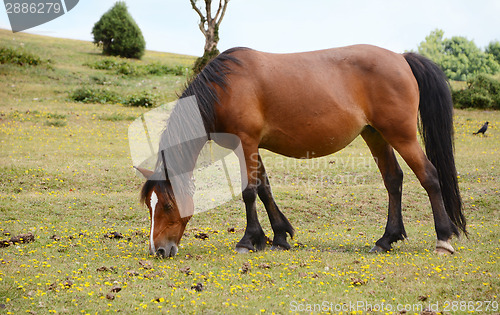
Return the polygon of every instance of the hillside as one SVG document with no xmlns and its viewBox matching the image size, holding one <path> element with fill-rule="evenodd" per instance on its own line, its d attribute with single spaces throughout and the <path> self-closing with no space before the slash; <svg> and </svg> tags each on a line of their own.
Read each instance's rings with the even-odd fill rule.
<svg viewBox="0 0 500 315">
<path fill-rule="evenodd" d="M 21 33 L 13 33 L 8 30 L 0 30 L 0 47 L 6 47 L 32 54 L 44 61 L 42 65 L 20 67 L 16 65 L 6 64 L 0 64 L 0 85 L 4 88 L 0 89 L 0 108 L 13 106 L 13 99 L 18 110 L 26 110 L 50 101 L 63 102 L 68 102 L 68 93 L 80 87 L 98 88 L 129 95 L 147 92 L 153 93 L 159 103 L 175 100 L 175 92 L 181 88 L 185 81 L 185 76 L 165 75 L 156 76 L 130 75 L 117 74 L 113 71 L 94 69 L 88 66 L 98 64 L 106 60 L 113 60 L 118 63 L 124 63 L 140 67 L 153 64 L 160 64 L 175 67 L 179 66 L 189 68 L 194 61 L 195 57 L 151 51 L 147 51 L 142 60 L 132 60 L 103 56 L 93 43 L 79 40 L 64 39 Z"/>
</svg>

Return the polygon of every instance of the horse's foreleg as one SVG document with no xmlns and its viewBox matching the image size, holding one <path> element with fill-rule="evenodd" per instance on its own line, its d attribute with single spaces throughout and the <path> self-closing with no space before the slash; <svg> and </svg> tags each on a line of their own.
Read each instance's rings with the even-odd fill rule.
<svg viewBox="0 0 500 315">
<path fill-rule="evenodd" d="M 243 200 L 245 204 L 246 212 L 247 223 L 244 235 L 242 239 L 237 243 L 236 247 L 236 251 L 240 253 L 244 253 L 249 251 L 262 250 L 265 248 L 266 242 L 266 238 L 259 221 L 257 216 L 256 205 L 257 187 L 254 185 L 249 185 L 243 190 L 242 194 Z"/>
<path fill-rule="evenodd" d="M 257 191 L 259 197 L 263 203 L 267 212 L 274 234 L 272 249 L 290 249 L 290 245 L 287 241 L 287 232 L 293 239 L 294 230 L 290 223 L 283 213 L 279 209 L 275 202 L 264 166 L 260 154 L 258 160 L 258 166 L 259 170 L 258 177 L 258 187 Z"/>
<path fill-rule="evenodd" d="M 245 205 L 247 224 L 243 238 L 238 242 L 235 248 L 237 252 L 242 253 L 250 251 L 261 250 L 265 248 L 266 244 L 266 237 L 258 219 L 256 208 L 256 202 L 258 183 L 258 151 L 257 146 L 253 147 L 248 145 L 244 147 L 244 161 L 240 161 L 241 168 L 246 168 L 248 182 L 247 186 L 243 189 L 242 196 Z"/>
<path fill-rule="evenodd" d="M 376 243 L 370 252 L 388 251 L 392 248 L 391 244 L 407 237 L 402 219 L 401 204 L 403 173 L 398 163 L 392 148 L 375 129 L 369 127 L 364 130 L 361 135 L 369 147 L 383 178 L 385 186 L 388 192 L 389 198 L 388 217 L 385 232 L 381 238 Z"/>
</svg>

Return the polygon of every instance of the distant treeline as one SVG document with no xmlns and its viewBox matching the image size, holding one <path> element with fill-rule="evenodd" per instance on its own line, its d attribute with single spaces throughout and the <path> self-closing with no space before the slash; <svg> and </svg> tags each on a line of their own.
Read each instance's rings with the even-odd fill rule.
<svg viewBox="0 0 500 315">
<path fill-rule="evenodd" d="M 444 32 L 441 30 L 435 30 L 422 41 L 417 49 L 419 53 L 429 58 L 439 65 L 450 80 L 459 81 L 467 81 L 467 88 L 460 90 L 452 90 L 455 107 L 462 108 L 495 109 L 500 110 L 500 83 L 498 73 L 500 73 L 500 41 L 493 41 L 483 50 L 476 46 L 473 41 L 461 36 L 455 36 L 451 38 L 443 38 Z"/>
<path fill-rule="evenodd" d="M 479 74 L 495 74 L 500 72 L 500 41 L 492 41 L 484 51 L 477 47 L 473 41 L 461 36 L 455 36 L 451 38 L 443 38 L 444 32 L 441 30 L 434 30 L 425 39 L 425 41 L 421 42 L 418 48 L 419 53 L 431 59 L 441 67 L 450 80 L 465 81 Z"/>
</svg>

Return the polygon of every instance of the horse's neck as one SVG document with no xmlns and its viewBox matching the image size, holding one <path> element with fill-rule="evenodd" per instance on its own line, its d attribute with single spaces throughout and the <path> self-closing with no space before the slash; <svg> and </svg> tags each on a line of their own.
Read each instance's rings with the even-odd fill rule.
<svg viewBox="0 0 500 315">
<path fill-rule="evenodd" d="M 200 138 L 182 143 L 175 149 L 173 149 L 173 157 L 170 163 L 165 160 L 164 163 L 167 163 L 167 169 L 169 172 L 169 177 L 172 184 L 176 186 L 181 195 L 188 195 L 193 196 L 194 192 L 193 172 L 199 155 L 207 140 L 206 138 Z"/>
<path fill-rule="evenodd" d="M 185 171 L 186 169 L 189 173 L 190 177 L 191 178 L 199 156 L 201 152 L 201 151 L 207 142 L 208 141 L 208 137 L 202 137 L 204 138 L 199 138 L 188 142 L 187 147 L 188 147 L 185 152 L 186 154 L 184 155 L 186 159 L 182 162 L 185 163 Z"/>
<path fill-rule="evenodd" d="M 208 136 L 188 140 L 184 140 L 189 138 L 180 137 L 175 139 L 165 139 L 160 146 L 160 156 L 162 164 L 173 174 L 169 175 L 176 175 L 188 173 L 191 175 L 195 167 L 198 157 L 205 144 L 208 140 Z"/>
</svg>

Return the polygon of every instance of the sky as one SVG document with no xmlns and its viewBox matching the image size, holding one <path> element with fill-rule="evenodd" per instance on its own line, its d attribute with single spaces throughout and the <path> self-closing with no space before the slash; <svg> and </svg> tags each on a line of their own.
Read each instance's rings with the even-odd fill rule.
<svg viewBox="0 0 500 315">
<path fill-rule="evenodd" d="M 500 0 L 494 0 L 341 0 L 231 0 L 220 28 L 220 41 L 218 47 L 220 51 L 237 46 L 244 46 L 263 51 L 281 53 L 306 51 L 357 44 L 372 44 L 398 52 L 417 49 L 420 42 L 436 28 L 442 29 L 445 33 L 444 37 L 463 36 L 474 41 L 479 47 L 484 48 L 493 40 L 500 40 Z M 189 0 L 126 0 L 130 13 L 143 32 L 148 50 L 178 53 L 198 56 L 203 54 L 204 38 L 198 27 L 199 17 L 191 7 Z M 59 18 L 26 31 L 28 33 L 92 41 L 91 29 L 96 21 L 114 4 L 116 0 L 80 0 L 76 7 Z M 5 7 L 0 6 L 0 28 L 11 29 Z"/>
</svg>

